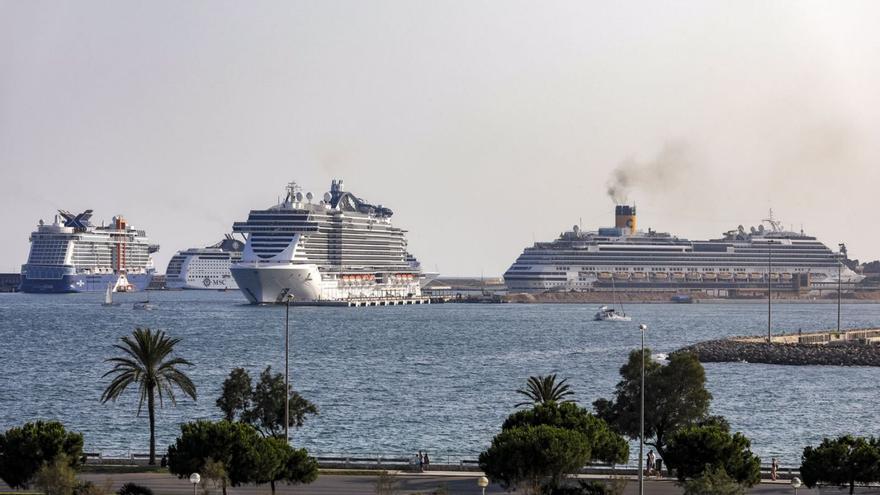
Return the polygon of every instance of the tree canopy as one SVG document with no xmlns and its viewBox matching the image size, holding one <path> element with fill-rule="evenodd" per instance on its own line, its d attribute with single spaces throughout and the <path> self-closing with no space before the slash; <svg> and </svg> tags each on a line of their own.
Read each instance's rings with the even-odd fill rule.
<svg viewBox="0 0 880 495">
<path fill-rule="evenodd" d="M 599 461 L 609 463 L 626 463 L 629 453 L 629 446 L 624 438 L 612 430 L 605 421 L 592 415 L 584 408 L 570 402 L 559 404 L 552 403 L 538 405 L 531 409 L 518 411 L 512 414 L 507 418 L 502 426 L 502 430 L 508 430 L 520 427 L 546 425 L 580 432 L 584 435 L 590 447 L 590 461 Z"/>
<path fill-rule="evenodd" d="M 853 493 L 855 485 L 880 481 L 880 440 L 873 438 L 868 439 L 846 435 L 833 439 L 825 438 L 818 447 L 808 446 L 804 449 L 800 471 L 804 483 L 811 488 L 821 482 L 849 488 L 849 494 Z"/>
<path fill-rule="evenodd" d="M 517 389 L 516 392 L 528 398 L 527 402 L 518 403 L 515 407 L 531 405 L 554 403 L 572 402 L 572 400 L 565 398 L 574 394 L 569 385 L 566 384 L 567 378 L 556 382 L 557 374 L 553 374 L 546 376 L 530 376 L 527 381 L 527 385 L 525 389 Z"/>
<path fill-rule="evenodd" d="M 284 432 L 284 411 L 285 407 L 284 376 L 280 373 L 272 374 L 270 366 L 260 373 L 260 380 L 252 388 L 250 375 L 242 368 L 235 368 L 224 382 L 221 396 L 216 403 L 223 413 L 226 419 L 231 421 L 237 419 L 254 427 L 262 434 L 268 436 L 282 436 Z M 289 387 L 289 426 L 302 427 L 307 415 L 317 415 L 319 408 Z"/>
<path fill-rule="evenodd" d="M 682 427 L 693 424 L 707 417 L 711 395 L 705 387 L 705 371 L 697 357 L 689 353 L 675 353 L 670 356 L 668 364 L 662 365 L 649 359 L 652 351 L 646 347 L 644 351 L 645 373 L 645 428 L 646 444 L 654 447 L 662 458 L 666 459 L 665 450 L 668 435 Z M 599 399 L 593 403 L 597 415 L 629 438 L 639 438 L 642 354 L 640 350 L 635 350 L 630 353 L 628 361 L 620 370 L 621 380 L 616 386 L 613 399 Z"/>
<path fill-rule="evenodd" d="M 6 484 L 13 488 L 26 488 L 42 466 L 52 463 L 61 458 L 71 467 L 78 465 L 83 455 L 83 435 L 73 432 L 68 432 L 59 421 L 37 421 L 28 423 L 21 427 L 12 428 L 0 435 L 0 476 Z"/>
<path fill-rule="evenodd" d="M 218 422 L 200 421 L 181 425 L 181 434 L 168 451 L 169 471 L 182 478 L 203 470 L 209 462 L 220 463 L 225 471 L 222 490 L 226 493 L 226 479 L 233 487 L 245 483 L 271 483 L 274 493 L 274 482 L 279 481 L 290 483 L 308 483 L 317 478 L 317 464 L 303 449 L 293 449 L 284 440 L 272 437 L 264 437 L 251 425 L 223 420 Z"/>
<path fill-rule="evenodd" d="M 717 470 L 722 469 L 731 479 L 749 488 L 760 481 L 760 459 L 750 451 L 750 441 L 740 433 L 731 434 L 725 422 L 711 421 L 706 423 L 683 427 L 671 435 L 663 458 L 669 467 L 674 470 L 680 481 L 701 477 L 708 471 L 714 470 L 713 476 L 717 477 Z M 712 481 L 716 478 L 710 477 L 707 481 Z"/>
<path fill-rule="evenodd" d="M 542 485 L 556 486 L 565 474 L 578 471 L 590 459 L 590 448 L 586 437 L 582 432 L 546 425 L 518 427 L 503 431 L 493 439 L 490 448 L 479 455 L 480 468 L 491 478 L 506 488 L 523 484 L 525 488 L 535 494 L 540 493 Z"/>
</svg>

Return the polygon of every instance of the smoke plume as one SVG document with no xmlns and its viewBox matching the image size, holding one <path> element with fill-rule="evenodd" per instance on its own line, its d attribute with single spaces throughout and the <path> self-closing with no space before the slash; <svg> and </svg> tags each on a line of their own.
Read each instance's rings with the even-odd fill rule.
<svg viewBox="0 0 880 495">
<path fill-rule="evenodd" d="M 633 158 L 629 158 L 621 162 L 612 172 L 607 184 L 607 193 L 616 204 L 626 203 L 631 190 L 638 189 L 648 193 L 659 192 L 674 188 L 684 180 L 693 167 L 692 151 L 685 141 L 673 141 L 665 143 L 653 161 L 639 161 Z"/>
</svg>

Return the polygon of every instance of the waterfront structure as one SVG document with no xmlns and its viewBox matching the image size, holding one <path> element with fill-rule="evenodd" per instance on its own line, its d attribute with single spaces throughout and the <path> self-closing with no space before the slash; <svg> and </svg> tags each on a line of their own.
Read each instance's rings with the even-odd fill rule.
<svg viewBox="0 0 880 495">
<path fill-rule="evenodd" d="M 166 276 L 165 287 L 169 289 L 183 289 L 220 290 L 239 289 L 230 271 L 231 264 L 241 260 L 241 254 L 244 248 L 244 242 L 227 235 L 223 240 L 213 245 L 203 248 L 192 248 L 182 251 L 178 251 L 171 259 L 166 269 Z"/>
<path fill-rule="evenodd" d="M 21 268 L 21 288 L 22 292 L 41 293 L 104 292 L 109 282 L 115 291 L 145 290 L 153 276 L 152 262 L 150 254 L 158 250 L 159 246 L 149 244 L 145 231 L 132 228 L 121 215 L 114 216 L 109 226 L 95 226 L 91 223 L 92 209 L 75 215 L 60 209 L 52 224 L 46 224 L 41 220 L 30 238 L 31 246 L 27 262 Z"/>
<path fill-rule="evenodd" d="M 282 303 L 289 294 L 294 302 L 339 301 L 384 298 L 412 298 L 421 296 L 420 269 L 413 258 L 408 258 L 405 231 L 391 224 L 392 211 L 381 205 L 373 205 L 345 190 L 343 180 L 333 180 L 329 192 L 325 193 L 322 200 L 316 201 L 311 193 L 303 194 L 296 183 L 287 184 L 285 200 L 270 208 L 251 211 L 247 221 L 233 223 L 233 232 L 245 235 L 246 241 L 241 261 L 231 266 L 232 275 L 245 297 L 253 304 Z"/>
<path fill-rule="evenodd" d="M 784 291 L 815 292 L 824 289 L 837 289 L 838 281 L 848 288 L 865 278 L 842 265 L 842 257 L 812 236 L 787 230 L 772 215 L 759 226 L 746 230 L 741 226 L 725 233 L 721 238 L 704 241 L 693 241 L 649 229 L 646 233 L 637 229 L 636 207 L 618 204 L 615 210 L 615 226 L 586 232 L 575 226 L 552 242 L 539 242 L 527 248 L 503 275 L 509 292 L 581 291 L 622 289 L 633 290 L 699 290 L 718 296 L 765 293 L 768 289 Z"/>
</svg>

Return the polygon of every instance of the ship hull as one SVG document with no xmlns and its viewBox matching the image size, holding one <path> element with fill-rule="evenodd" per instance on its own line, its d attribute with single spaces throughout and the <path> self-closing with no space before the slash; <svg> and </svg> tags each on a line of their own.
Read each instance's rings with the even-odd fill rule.
<svg viewBox="0 0 880 495">
<path fill-rule="evenodd" d="M 104 292 L 109 284 L 115 284 L 120 275 L 112 274 L 89 275 L 66 273 L 60 273 L 58 278 L 32 278 L 23 272 L 20 286 L 21 292 L 30 293 L 55 294 L 60 293 Z M 146 274 L 130 274 L 126 275 L 128 281 L 136 291 L 143 291 L 148 287 L 153 276 L 150 272 Z"/>
<path fill-rule="evenodd" d="M 305 302 L 319 301 L 321 294 L 321 277 L 316 265 L 301 265 L 279 264 L 275 266 L 263 264 L 242 263 L 231 267 L 231 273 L 243 295 L 253 304 L 271 304 L 283 302 L 287 295 L 291 295 L 294 301 Z"/>
</svg>

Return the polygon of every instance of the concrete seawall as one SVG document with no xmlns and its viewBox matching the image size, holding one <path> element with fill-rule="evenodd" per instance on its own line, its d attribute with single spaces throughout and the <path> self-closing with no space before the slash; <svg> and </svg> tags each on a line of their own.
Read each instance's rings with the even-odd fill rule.
<svg viewBox="0 0 880 495">
<path fill-rule="evenodd" d="M 804 334 L 790 334 L 774 336 L 771 343 L 766 343 L 766 337 L 740 337 L 702 342 L 674 351 L 694 353 L 700 361 L 705 363 L 718 362 L 737 362 L 791 365 L 876 366 L 880 366 L 880 346 L 877 342 L 880 338 L 880 329 L 863 329 L 843 332 L 815 332 Z"/>
</svg>

